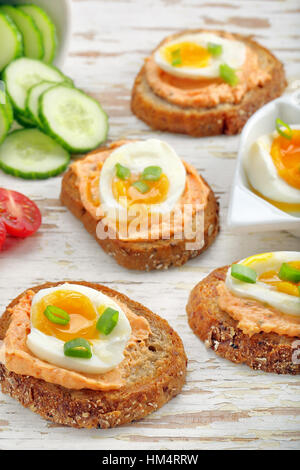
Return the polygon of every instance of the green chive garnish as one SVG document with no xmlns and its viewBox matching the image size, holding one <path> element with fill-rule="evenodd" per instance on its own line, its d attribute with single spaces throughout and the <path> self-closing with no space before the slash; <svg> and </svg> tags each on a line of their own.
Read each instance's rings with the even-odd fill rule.
<svg viewBox="0 0 300 470">
<path fill-rule="evenodd" d="M 62 325 L 66 325 L 70 322 L 70 317 L 68 313 L 64 310 L 58 307 L 52 305 L 48 305 L 44 311 L 44 315 L 48 318 L 47 319 L 53 323 Z"/>
<path fill-rule="evenodd" d="M 223 50 L 222 45 L 209 42 L 207 45 L 207 49 L 210 54 L 216 57 L 220 55 L 222 55 L 221 54 Z"/>
<path fill-rule="evenodd" d="M 65 343 L 64 346 L 64 355 L 67 356 L 71 357 L 84 358 L 88 359 L 92 357 L 92 353 L 90 344 L 86 339 L 82 338 L 76 338 Z"/>
<path fill-rule="evenodd" d="M 293 282 L 295 283 L 300 282 L 300 270 L 289 265 L 290 264 L 284 263 L 283 263 L 280 269 L 279 274 L 279 278 L 284 281 L 288 281 Z"/>
<path fill-rule="evenodd" d="M 248 267 L 241 264 L 233 264 L 231 268 L 231 276 L 241 281 L 248 283 L 256 283 L 257 275 L 256 271 L 251 268 Z"/>
<path fill-rule="evenodd" d="M 150 166 L 145 168 L 141 176 L 142 180 L 151 181 L 157 181 L 159 180 L 162 173 L 162 168 L 158 166 Z"/>
<path fill-rule="evenodd" d="M 276 120 L 276 129 L 279 134 L 283 137 L 289 140 L 293 139 L 292 138 L 293 132 L 289 125 L 280 119 L 278 117 Z M 281 128 L 282 127 L 286 128 L 288 132 L 283 131 Z"/>
<path fill-rule="evenodd" d="M 124 180 L 129 178 L 131 174 L 130 169 L 124 166 L 119 163 L 118 163 L 115 165 L 116 169 L 116 174 L 118 178 Z"/>
<path fill-rule="evenodd" d="M 105 309 L 105 310 L 98 320 L 96 324 L 96 329 L 105 335 L 106 335 L 110 334 L 118 323 L 119 316 L 119 312 L 118 311 L 113 309 L 109 307 Z"/>
<path fill-rule="evenodd" d="M 235 70 L 226 64 L 221 64 L 219 67 L 219 74 L 222 79 L 231 86 L 234 86 L 238 84 L 239 80 L 236 74 Z"/>
<path fill-rule="evenodd" d="M 143 194 L 150 190 L 150 187 L 144 182 L 139 180 L 131 184 L 139 191 L 139 192 Z"/>
<path fill-rule="evenodd" d="M 180 65 L 182 62 L 181 53 L 180 49 L 176 49 L 171 53 L 172 59 L 171 65 L 174 66 Z"/>
</svg>

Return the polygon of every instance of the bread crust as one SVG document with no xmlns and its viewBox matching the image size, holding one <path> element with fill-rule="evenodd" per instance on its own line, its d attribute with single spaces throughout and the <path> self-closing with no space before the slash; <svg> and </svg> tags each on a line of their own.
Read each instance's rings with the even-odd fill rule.
<svg viewBox="0 0 300 470">
<path fill-rule="evenodd" d="M 212 190 L 202 177 L 204 183 L 209 189 L 208 201 L 204 214 L 204 244 L 201 249 L 193 250 L 186 250 L 186 244 L 190 241 L 183 239 L 181 240 L 172 238 L 169 240 L 154 240 L 140 242 L 126 241 L 111 238 L 101 239 L 98 238 L 96 232 L 98 222 L 87 212 L 82 203 L 77 183 L 77 178 L 76 174 L 71 167 L 65 174 L 62 181 L 61 193 L 60 198 L 62 203 L 82 222 L 86 229 L 96 240 L 106 253 L 112 256 L 118 264 L 128 269 L 149 271 L 154 270 L 166 269 L 172 266 L 181 266 L 190 259 L 196 257 L 210 246 L 219 232 L 219 205 Z"/>
<path fill-rule="evenodd" d="M 181 339 L 165 320 L 153 313 L 145 307 L 122 294 L 99 284 L 85 282 L 67 281 L 93 288 L 124 303 L 137 315 L 142 315 L 148 320 L 152 333 L 150 334 L 148 347 L 153 353 L 153 369 L 147 377 L 142 375 L 119 389 L 104 392 L 85 389 L 81 390 L 68 389 L 33 377 L 16 374 L 7 370 L 4 365 L 0 363 L 0 381 L 3 392 L 18 400 L 25 407 L 56 423 L 79 428 L 105 428 L 114 427 L 140 419 L 159 408 L 179 393 L 185 381 L 187 359 Z M 24 293 L 22 293 L 9 304 L 4 314 L 0 319 L 0 339 L 4 339 L 5 333 L 9 325 L 10 317 L 10 309 L 14 307 Z M 41 289 L 57 286 L 63 282 L 48 283 L 31 288 L 37 293 Z M 156 339 L 161 337 L 161 342 Z M 159 348 L 163 350 L 163 355 Z"/>
<path fill-rule="evenodd" d="M 220 281 L 224 281 L 229 266 L 225 266 L 217 269 L 195 286 L 190 294 L 187 306 L 187 312 L 189 325 L 197 336 L 204 342 L 206 346 L 213 349 L 218 355 L 236 363 L 244 363 L 256 370 L 262 370 L 268 372 L 274 372 L 278 374 L 291 374 L 295 375 L 300 373 L 300 365 L 292 362 L 292 355 L 295 350 L 292 344 L 297 338 L 277 334 L 272 332 L 268 333 L 262 332 L 255 334 L 251 337 L 243 333 L 237 326 L 238 322 L 225 312 L 220 309 L 217 302 L 217 292 L 216 287 Z"/>
<path fill-rule="evenodd" d="M 142 67 L 134 83 L 131 100 L 131 109 L 134 114 L 154 129 L 176 133 L 182 133 L 197 137 L 210 136 L 224 134 L 232 135 L 240 133 L 243 127 L 252 114 L 266 103 L 280 96 L 283 92 L 287 85 L 283 66 L 272 53 L 249 37 L 237 34 L 232 34 L 239 40 L 244 42 L 257 50 L 258 54 L 269 65 L 271 78 L 264 86 L 258 86 L 247 92 L 241 102 L 237 104 L 221 104 L 213 108 L 185 108 L 168 102 L 155 94 L 148 84 L 145 74 L 145 68 Z M 182 31 L 168 38 L 172 39 L 184 33 L 202 32 L 202 29 Z M 211 31 L 215 33 L 222 34 L 222 31 Z"/>
</svg>

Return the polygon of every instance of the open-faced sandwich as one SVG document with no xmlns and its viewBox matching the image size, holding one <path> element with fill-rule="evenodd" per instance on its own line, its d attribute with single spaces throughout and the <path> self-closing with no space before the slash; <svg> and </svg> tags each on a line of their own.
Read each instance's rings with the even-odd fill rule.
<svg viewBox="0 0 300 470">
<path fill-rule="evenodd" d="M 0 319 L 0 362 L 0 380 L 2 391 L 17 399 L 21 404 L 53 422 L 75 427 L 96 428 L 109 428 L 140 419 L 159 408 L 180 392 L 185 381 L 186 357 L 181 340 L 167 322 L 144 307 L 125 296 L 104 286 L 83 282 L 49 283 L 29 289 L 12 301 Z"/>
<path fill-rule="evenodd" d="M 127 268 L 142 270 L 165 269 L 172 265 L 179 266 L 183 264 L 189 259 L 198 255 L 212 243 L 219 231 L 218 204 L 211 189 L 195 168 L 180 159 L 173 149 L 165 142 L 155 139 L 144 141 L 119 141 L 108 147 L 102 148 L 73 163 L 62 181 L 61 200 L 84 225 L 106 252 L 114 257 L 119 264 Z"/>
<path fill-rule="evenodd" d="M 194 332 L 205 342 L 206 346 L 211 348 L 219 355 L 237 363 L 244 363 L 255 369 L 282 374 L 300 374 L 300 252 L 285 252 L 281 251 L 261 254 L 249 257 L 235 264 L 217 269 L 195 286 L 190 295 L 187 307 L 187 311 L 189 323 Z"/>
<path fill-rule="evenodd" d="M 259 108 L 269 101 L 281 95 L 286 85 L 286 81 L 283 66 L 269 51 L 248 37 L 219 31 L 195 30 L 188 30 L 169 36 L 163 40 L 146 61 L 137 77 L 133 88 L 131 105 L 133 113 L 153 128 L 165 131 L 184 133 L 199 137 L 222 134 L 238 134 L 250 116 Z"/>
</svg>

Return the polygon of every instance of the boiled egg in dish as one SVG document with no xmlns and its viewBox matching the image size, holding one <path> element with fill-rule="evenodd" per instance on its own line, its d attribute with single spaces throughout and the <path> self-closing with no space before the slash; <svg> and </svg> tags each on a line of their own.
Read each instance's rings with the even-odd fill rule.
<svg viewBox="0 0 300 470">
<path fill-rule="evenodd" d="M 259 194 L 281 209 L 291 213 L 300 214 L 300 126 L 292 126 L 292 132 L 290 138 L 285 137 L 285 131 L 282 136 L 276 131 L 272 133 L 259 137 L 252 145 L 244 160 L 244 166 L 249 182 L 254 190 Z"/>
<path fill-rule="evenodd" d="M 235 295 L 243 298 L 256 300 L 275 308 L 283 313 L 296 316 L 300 316 L 300 252 L 280 251 L 260 254 L 249 257 L 230 267 L 227 273 L 225 282 L 228 289 Z"/>
<path fill-rule="evenodd" d="M 161 69 L 170 74 L 178 77 L 196 79 L 203 78 L 215 78 L 220 76 L 220 65 L 225 64 L 233 69 L 238 69 L 242 67 L 246 58 L 246 47 L 244 43 L 233 39 L 224 38 L 218 35 L 208 32 L 206 33 L 188 33 L 180 36 L 164 44 L 155 52 L 154 59 L 156 63 Z"/>
<path fill-rule="evenodd" d="M 56 287 L 43 289 L 34 295 L 31 308 L 31 331 L 27 338 L 27 346 L 34 355 L 43 360 L 64 368 L 76 371 L 93 374 L 104 373 L 116 367 L 124 358 L 124 350 L 131 334 L 131 326 L 124 312 L 111 298 L 96 290 L 86 286 L 66 283 Z M 89 355 L 80 357 L 76 356 L 82 345 L 78 342 L 78 338 L 88 346 Z M 109 318 L 108 312 L 114 313 L 114 317 L 110 317 L 110 325 L 100 320 L 102 326 L 99 331 L 99 319 Z M 50 313 L 46 316 L 49 306 L 56 315 L 54 320 Z M 70 319 L 67 324 L 62 324 L 64 316 Z M 70 344 L 76 354 L 70 352 Z"/>
<path fill-rule="evenodd" d="M 108 208 L 126 209 L 135 205 L 143 204 L 151 211 L 160 213 L 171 212 L 184 191 L 186 183 L 186 170 L 181 160 L 170 146 L 166 143 L 156 139 L 148 139 L 150 140 L 129 143 L 122 146 L 113 151 L 105 161 L 101 171 L 99 183 L 99 191 L 101 204 Z"/>
</svg>

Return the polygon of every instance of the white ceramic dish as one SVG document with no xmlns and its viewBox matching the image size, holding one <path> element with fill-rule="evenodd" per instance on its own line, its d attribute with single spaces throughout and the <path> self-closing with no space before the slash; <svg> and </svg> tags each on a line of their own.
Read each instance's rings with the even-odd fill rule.
<svg viewBox="0 0 300 470">
<path fill-rule="evenodd" d="M 261 135 L 270 133 L 274 131 L 274 125 L 275 121 L 278 117 L 291 125 L 300 124 L 300 89 L 295 92 L 277 99 L 264 106 L 251 117 L 244 128 L 241 135 L 239 146 L 235 176 L 232 191 L 231 191 L 227 223 L 230 228 L 242 232 L 276 230 L 287 230 L 300 237 L 300 217 L 291 215 L 282 211 L 252 192 L 249 186 L 244 169 L 244 158 L 253 142 Z"/>
<path fill-rule="evenodd" d="M 48 14 L 52 20 L 56 27 L 57 33 L 58 42 L 57 53 L 54 62 L 55 65 L 59 67 L 63 66 L 65 60 L 68 52 L 69 44 L 71 36 L 71 0 L 0 0 L 0 4 L 18 4 L 33 3 L 39 6 L 45 10 Z"/>
</svg>

